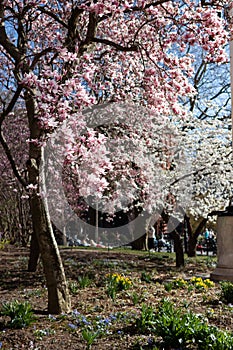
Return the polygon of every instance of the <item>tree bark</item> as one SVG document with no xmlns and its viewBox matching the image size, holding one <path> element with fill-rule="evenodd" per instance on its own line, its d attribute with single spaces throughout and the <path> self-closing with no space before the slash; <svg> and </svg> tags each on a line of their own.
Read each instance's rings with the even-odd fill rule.
<svg viewBox="0 0 233 350">
<path fill-rule="evenodd" d="M 184 254 L 183 249 L 182 240 L 178 232 L 176 231 L 174 231 L 170 233 L 170 235 L 174 242 L 174 250 L 176 254 L 176 267 L 180 267 L 184 266 Z"/>
<path fill-rule="evenodd" d="M 202 233 L 205 227 L 206 223 L 208 219 L 207 218 L 203 218 L 197 227 L 195 231 L 196 232 L 192 232 L 192 229 L 190 223 L 189 226 L 190 226 L 188 229 L 189 233 L 188 248 L 188 257 L 195 257 L 196 255 L 196 248 L 199 235 Z"/>
<path fill-rule="evenodd" d="M 40 253 L 38 240 L 36 235 L 35 228 L 33 228 L 33 232 L 31 237 L 30 248 L 30 252 L 28 264 L 28 271 L 31 272 L 35 272 L 37 269 L 37 267 L 39 259 Z"/>
<path fill-rule="evenodd" d="M 70 311 L 70 301 L 68 288 L 62 263 L 60 255 L 56 241 L 52 231 L 51 225 L 47 216 L 45 207 L 43 202 L 40 196 L 35 192 L 31 197 L 31 209 L 32 219 L 35 226 L 35 229 L 39 244 L 44 271 L 46 279 L 46 284 L 48 291 L 48 312 L 53 314 L 57 314 Z"/>
<path fill-rule="evenodd" d="M 132 242 L 130 244 L 133 250 L 144 250 L 148 249 L 146 247 L 146 234 L 144 234 L 144 235 L 140 237 Z"/>
<path fill-rule="evenodd" d="M 36 236 L 41 255 L 48 293 L 48 312 L 52 314 L 57 314 L 70 311 L 70 300 L 69 293 L 63 266 L 57 244 L 53 232 L 45 199 L 42 200 L 39 189 L 39 171 L 43 154 L 41 146 L 32 142 L 29 144 L 29 161 L 27 162 L 28 170 L 28 176 L 29 184 L 34 186 L 30 194 L 30 204 L 34 233 Z M 31 93 L 26 91 L 25 96 L 25 100 L 29 124 L 30 134 L 30 138 L 39 140 L 40 133 L 35 116 L 35 102 Z M 42 169 L 41 173 L 43 174 L 44 170 Z"/>
</svg>

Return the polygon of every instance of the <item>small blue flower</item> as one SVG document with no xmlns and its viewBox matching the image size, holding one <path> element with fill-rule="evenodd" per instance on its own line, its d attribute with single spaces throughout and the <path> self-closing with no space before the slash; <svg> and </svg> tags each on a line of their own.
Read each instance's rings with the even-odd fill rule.
<svg viewBox="0 0 233 350">
<path fill-rule="evenodd" d="M 122 331 L 120 330 L 117 331 L 118 334 L 122 334 Z"/>
<path fill-rule="evenodd" d="M 50 314 L 49 313 L 48 317 L 50 320 L 55 321 L 56 321 L 56 317 Z"/>
<path fill-rule="evenodd" d="M 111 322 L 109 318 L 104 319 L 103 321 L 105 325 L 109 325 Z"/>
<path fill-rule="evenodd" d="M 86 325 L 90 325 L 90 322 L 88 322 L 85 316 L 82 316 L 82 322 Z"/>
<path fill-rule="evenodd" d="M 154 340 L 152 338 L 148 338 L 147 342 L 149 346 L 150 346 L 154 344 Z"/>
<path fill-rule="evenodd" d="M 110 317 L 112 320 L 116 320 L 117 318 L 115 315 L 111 314 Z"/>
<path fill-rule="evenodd" d="M 4 343 L 0 342 L 0 350 L 2 348 L 3 344 Z"/>
<path fill-rule="evenodd" d="M 77 311 L 77 309 L 73 310 L 73 312 L 72 312 L 74 316 L 79 316 L 80 314 L 81 313 Z"/>
<path fill-rule="evenodd" d="M 72 329 L 74 330 L 77 329 L 77 326 L 71 323 L 69 323 L 68 326 Z"/>
</svg>

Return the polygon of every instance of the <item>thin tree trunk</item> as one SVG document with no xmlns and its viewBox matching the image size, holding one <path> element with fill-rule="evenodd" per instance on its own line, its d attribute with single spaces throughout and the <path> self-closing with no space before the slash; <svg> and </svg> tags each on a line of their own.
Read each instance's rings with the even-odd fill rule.
<svg viewBox="0 0 233 350">
<path fill-rule="evenodd" d="M 33 227 L 33 232 L 31 237 L 30 246 L 30 252 L 28 264 L 28 271 L 31 272 L 35 272 L 37 269 L 37 267 L 39 259 L 40 253 L 38 241 L 35 230 Z"/>
<path fill-rule="evenodd" d="M 36 234 L 38 239 L 44 271 L 46 279 L 46 283 L 48 290 L 48 312 L 53 314 L 57 314 L 70 311 L 70 300 L 69 295 L 68 288 L 62 263 L 60 255 L 56 241 L 52 231 L 51 226 L 47 217 L 45 208 L 42 200 L 36 193 L 31 197 L 31 201 L 32 219 L 34 224 L 36 228 Z"/>
<path fill-rule="evenodd" d="M 174 240 L 174 250 L 176 254 L 176 267 L 180 267 L 184 266 L 184 254 L 183 249 L 182 240 L 178 232 L 176 231 L 174 231 L 170 233 L 171 238 Z"/>
<path fill-rule="evenodd" d="M 184 266 L 184 254 L 182 240 L 179 233 L 175 230 L 170 233 L 170 237 L 173 239 L 174 243 L 174 249 L 176 256 L 176 267 L 180 267 Z M 168 223 L 169 219 L 171 219 L 168 214 L 163 211 L 161 214 L 161 216 L 164 222 L 167 223 Z M 177 219 L 174 218 L 171 220 L 175 220 L 176 223 Z"/>
<path fill-rule="evenodd" d="M 140 237 L 132 242 L 130 244 L 133 250 L 147 250 L 146 239 L 146 234 L 144 234 L 144 235 Z"/>
<path fill-rule="evenodd" d="M 188 256 L 191 257 L 195 257 L 196 255 L 196 248 L 199 235 L 202 233 L 205 227 L 206 223 L 208 219 L 207 218 L 203 218 L 196 229 L 195 232 L 192 232 L 191 224 L 189 230 L 191 230 L 190 234 L 189 232 L 188 249 Z"/>
<path fill-rule="evenodd" d="M 30 143 L 29 148 L 28 174 L 29 184 L 33 186 L 30 196 L 30 205 L 34 232 L 37 238 L 45 275 L 48 292 L 48 312 L 52 314 L 57 314 L 70 311 L 70 300 L 69 293 L 63 266 L 57 244 L 53 232 L 45 199 L 44 201 L 43 201 L 39 192 L 39 169 L 43 155 L 41 146 Z M 30 133 L 30 139 L 39 139 L 40 133 L 35 116 L 35 108 L 33 96 L 29 92 L 25 92 L 25 99 L 29 123 Z M 42 168 L 42 175 L 44 172 Z"/>
</svg>

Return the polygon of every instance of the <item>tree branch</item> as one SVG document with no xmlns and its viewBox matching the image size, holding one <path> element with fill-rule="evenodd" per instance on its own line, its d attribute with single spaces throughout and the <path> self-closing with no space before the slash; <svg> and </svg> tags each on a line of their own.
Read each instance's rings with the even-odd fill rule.
<svg viewBox="0 0 233 350">
<path fill-rule="evenodd" d="M 129 47 L 125 47 L 112 41 L 107 39 L 98 38 L 94 38 L 93 37 L 92 42 L 101 43 L 106 45 L 111 46 L 115 48 L 119 51 L 127 52 L 138 51 L 139 48 L 138 45 L 133 45 Z"/>
<path fill-rule="evenodd" d="M 170 185 L 171 186 L 173 186 L 180 181 L 184 179 L 194 175 L 199 175 L 197 174 L 205 170 L 206 168 L 206 166 L 204 166 L 201 168 L 196 170 L 189 173 L 185 174 L 179 178 L 174 180 Z M 226 155 L 227 159 L 232 154 L 232 150 Z M 217 161 L 215 161 L 215 162 L 211 164 L 211 166 L 218 165 Z M 210 170 L 209 172 L 205 173 L 205 175 L 208 175 L 212 173 Z"/>
<path fill-rule="evenodd" d="M 0 118 L 0 127 L 5 118 L 13 109 L 18 99 L 23 88 L 22 86 L 18 86 L 18 87 L 13 96 L 10 102 L 5 110 L 1 113 Z"/>
<path fill-rule="evenodd" d="M 194 233 L 194 237 L 197 239 L 198 237 L 203 231 L 205 227 L 208 220 L 208 218 L 203 218 L 199 224 L 198 225 Z"/>
<path fill-rule="evenodd" d="M 21 177 L 20 173 L 16 165 L 12 155 L 9 147 L 2 132 L 2 130 L 0 127 L 0 142 L 10 163 L 14 174 L 23 187 L 26 188 L 27 184 L 25 180 Z"/>
<path fill-rule="evenodd" d="M 68 31 L 66 39 L 66 43 L 67 47 L 70 52 L 74 52 L 75 50 L 75 42 L 77 39 L 77 37 L 80 41 L 78 30 L 77 32 L 77 25 L 79 17 L 82 13 L 84 11 L 77 6 L 72 9 L 71 15 L 68 21 L 68 26 L 67 24 Z"/>
<path fill-rule="evenodd" d="M 42 6 L 39 6 L 38 8 L 41 12 L 42 13 L 47 15 L 52 18 L 57 22 L 63 26 L 64 28 L 68 29 L 68 25 L 58 17 L 55 13 L 48 10 L 46 10 L 46 8 Z"/>
<path fill-rule="evenodd" d="M 4 9 L 3 0 L 1 0 L 0 3 L 0 45 L 5 49 L 7 53 L 9 53 L 12 58 L 18 63 L 21 61 L 21 54 L 20 52 L 15 45 L 13 45 L 11 41 L 9 39 L 6 33 L 5 27 L 4 14 Z"/>
<path fill-rule="evenodd" d="M 43 50 L 39 53 L 35 54 L 35 56 L 34 57 L 30 68 L 33 69 L 40 59 L 40 58 L 48 53 L 54 52 L 54 50 L 56 54 L 57 52 L 55 50 L 49 47 Z"/>
</svg>

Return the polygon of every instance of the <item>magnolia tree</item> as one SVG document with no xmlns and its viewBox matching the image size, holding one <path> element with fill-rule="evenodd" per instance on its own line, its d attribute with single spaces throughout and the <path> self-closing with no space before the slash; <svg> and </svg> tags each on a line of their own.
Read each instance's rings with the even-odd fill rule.
<svg viewBox="0 0 233 350">
<path fill-rule="evenodd" d="M 229 117 L 225 120 L 220 119 L 199 120 L 195 119 L 194 123 L 190 124 L 190 129 L 188 133 L 190 140 L 193 144 L 187 143 L 189 150 L 192 150 L 192 171 L 190 174 L 190 179 L 192 182 L 192 204 L 188 209 L 186 215 L 193 217 L 196 221 L 195 229 L 192 228 L 189 222 L 187 226 L 189 237 L 188 252 L 189 256 L 195 255 L 195 250 L 198 237 L 203 231 L 208 220 L 212 221 L 213 217 L 209 215 L 216 210 L 224 210 L 233 194 L 232 187 L 232 137 L 230 125 L 231 121 Z"/>
<path fill-rule="evenodd" d="M 191 215 L 196 218 L 204 217 L 203 224 L 207 221 L 208 214 L 214 210 L 224 209 L 232 194 L 232 158 L 230 118 L 228 122 L 217 119 L 201 120 L 191 115 L 188 121 L 178 119 L 174 116 L 168 124 L 156 117 L 157 125 L 147 130 L 141 117 L 138 126 L 138 113 L 146 117 L 147 124 L 150 118 L 146 109 L 133 106 L 134 116 L 129 112 L 130 106 L 123 108 L 124 114 L 124 123 L 116 124 L 116 118 L 111 119 L 115 114 L 119 117 L 121 111 L 118 103 L 111 106 L 101 111 L 101 122 L 103 122 L 103 115 L 107 110 L 108 124 L 99 126 L 97 131 L 93 130 L 76 137 L 73 150 L 66 162 L 66 170 L 62 175 L 66 146 L 62 157 L 56 154 L 57 143 L 48 142 L 46 148 L 48 152 L 47 169 L 49 169 L 49 162 L 53 161 L 53 165 L 47 173 L 47 193 L 50 212 L 53 220 L 61 230 L 65 227 L 71 238 L 87 237 L 91 239 L 102 239 L 109 245 L 128 243 L 142 236 L 148 225 L 153 225 L 162 216 L 167 223 L 167 232 L 181 244 L 179 235 L 175 236 L 176 226 L 183 220 L 184 216 Z M 189 230 L 189 254 L 195 249 L 197 237 L 205 225 L 199 226 L 195 233 Z M 93 223 L 101 226 L 96 236 L 96 228 L 87 224 L 87 219 L 91 219 L 89 207 L 94 209 L 95 213 Z M 100 108 L 93 119 L 98 123 Z M 122 211 L 128 214 L 125 221 L 119 219 L 123 216 Z M 61 140 L 61 132 L 53 138 Z M 137 220 L 133 214 L 137 207 Z M 128 116 L 130 123 L 126 124 Z M 109 225 L 109 219 L 114 222 Z M 129 223 L 130 215 L 133 220 Z M 65 212 L 66 216 L 60 216 Z"/>
<path fill-rule="evenodd" d="M 52 231 L 49 215 L 49 205 L 46 194 L 47 174 L 50 159 L 45 152 L 45 162 L 41 165 L 44 154 L 42 147 L 54 130 L 60 130 L 62 141 L 56 141 L 56 135 L 52 137 L 62 149 L 63 161 L 74 168 L 74 176 L 78 176 L 80 194 L 88 197 L 88 190 L 83 190 L 86 177 L 90 196 L 110 196 L 112 208 L 118 205 L 119 199 L 115 198 L 113 180 L 121 173 L 121 178 L 117 186 L 130 182 L 141 199 L 146 198 L 148 207 L 152 202 L 149 197 L 150 189 L 157 185 L 148 166 L 148 174 L 144 182 L 145 171 L 140 160 L 130 158 L 131 166 L 124 167 L 128 161 L 127 156 L 117 165 L 120 156 L 116 154 L 116 162 L 109 158 L 104 133 L 96 138 L 100 124 L 89 123 L 89 117 L 85 110 L 88 106 L 98 105 L 102 103 L 122 103 L 126 106 L 136 104 L 136 110 L 140 112 L 139 105 L 147 109 L 142 111 L 142 124 L 137 114 L 138 133 L 132 126 L 134 120 L 131 106 L 131 122 L 119 120 L 117 112 L 112 116 L 123 129 L 130 129 L 128 134 L 124 131 L 123 143 L 129 144 L 129 151 L 132 155 L 132 147 L 139 141 L 147 155 L 151 143 L 152 150 L 158 152 L 158 145 L 154 147 L 158 125 L 160 125 L 160 140 L 171 120 L 177 126 L 181 120 L 190 120 L 190 116 L 179 102 L 181 98 L 195 96 L 195 87 L 190 83 L 193 72 L 194 56 L 189 52 L 192 45 L 200 47 L 204 50 L 204 61 L 221 63 L 227 60 L 224 47 L 228 39 L 228 34 L 225 21 L 219 15 L 226 1 L 199 2 L 195 0 L 179 1 L 160 0 L 156 1 L 42 1 L 0 0 L 0 42 L 1 48 L 0 65 L 1 73 L 0 78 L 1 90 L 6 92 L 7 98 L 1 100 L 1 142 L 12 166 L 14 163 L 5 140 L 2 126 L 5 119 L 14 119 L 18 108 L 24 109 L 27 116 L 27 124 L 29 132 L 29 147 L 27 165 L 28 176 L 26 182 L 21 177 L 17 168 L 13 166 L 14 175 L 28 188 L 34 233 L 33 240 L 38 242 L 41 254 L 48 287 L 48 304 L 49 312 L 69 311 L 70 305 L 68 291 L 61 260 Z M 164 141 L 160 152 L 169 156 L 175 152 L 172 148 L 176 133 L 172 132 L 169 141 Z M 81 173 L 77 167 L 80 151 L 82 160 L 87 158 L 87 154 L 97 160 L 95 167 L 86 161 Z M 157 175 L 171 161 L 159 160 Z M 126 195 L 127 203 L 134 198 L 134 191 Z M 42 180 L 42 194 L 39 189 L 39 174 Z M 170 197 L 168 205 L 174 202 Z M 150 160 L 152 166 L 153 151 Z M 181 173 L 179 177 L 186 177 Z M 176 183 L 174 178 L 173 188 Z M 58 194 L 61 189 L 56 189 Z"/>
<path fill-rule="evenodd" d="M 194 141 L 198 141 L 197 146 L 199 157 L 202 153 L 204 162 L 200 160 L 200 164 L 204 165 L 204 170 L 206 163 L 209 170 L 205 171 L 204 176 L 199 176 L 197 171 L 196 181 L 203 184 L 204 180 L 207 187 L 202 186 L 203 192 L 194 197 L 193 203 L 197 209 L 192 206 L 185 217 L 185 225 L 188 230 L 189 239 L 186 248 L 189 255 L 193 256 L 196 252 L 195 250 L 198 237 L 204 230 L 207 224 L 213 226 L 216 216 L 207 216 L 214 209 L 223 209 L 227 204 L 232 196 L 230 189 L 231 183 L 228 181 L 227 188 L 223 185 L 228 174 L 232 174 L 230 170 L 232 157 L 231 150 L 231 140 L 230 131 L 232 128 L 230 119 L 231 111 L 230 70 L 230 64 L 227 62 L 221 65 L 204 61 L 202 50 L 193 48 L 191 49 L 195 56 L 195 72 L 192 78 L 192 83 L 196 89 L 196 95 L 184 100 L 184 105 L 193 113 L 196 118 L 202 120 L 201 127 L 196 126 L 196 131 L 193 129 L 192 133 L 197 133 L 198 137 Z M 213 119 L 217 120 L 218 127 L 210 127 Z M 219 176 L 218 180 L 214 181 L 206 178 L 211 175 L 215 177 Z M 209 191 L 210 185 L 215 183 L 216 187 L 212 186 L 213 191 Z M 211 152 L 206 151 L 210 148 L 210 142 L 212 143 L 211 148 Z M 219 160 L 222 166 L 217 166 Z M 208 171 L 213 168 L 215 171 Z M 202 148 L 204 152 L 200 152 Z M 227 51 L 230 49 L 226 47 Z M 207 144 L 205 148 L 205 141 Z"/>
</svg>

